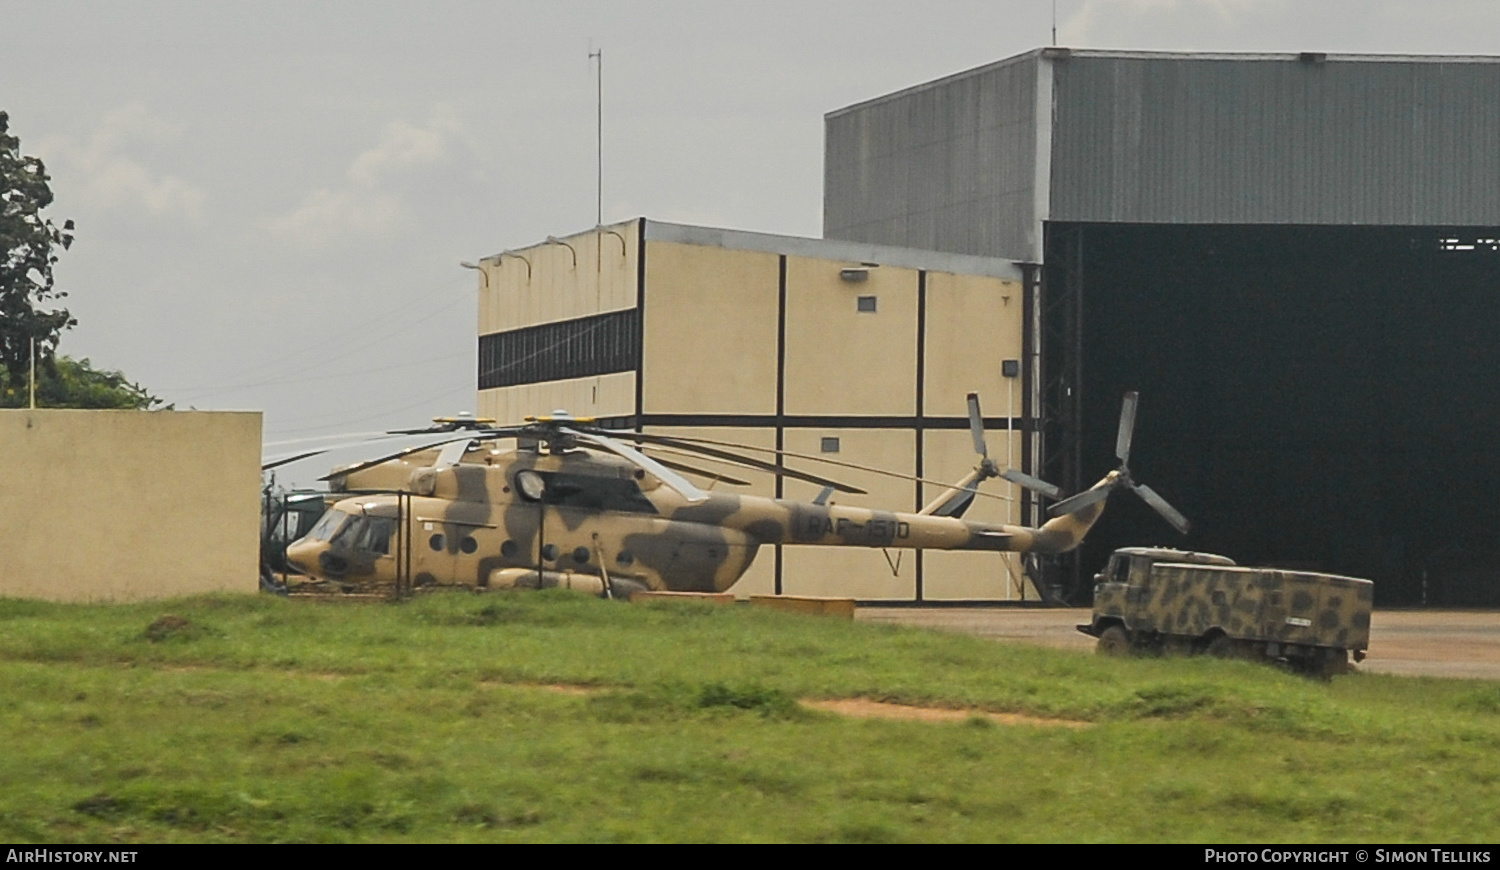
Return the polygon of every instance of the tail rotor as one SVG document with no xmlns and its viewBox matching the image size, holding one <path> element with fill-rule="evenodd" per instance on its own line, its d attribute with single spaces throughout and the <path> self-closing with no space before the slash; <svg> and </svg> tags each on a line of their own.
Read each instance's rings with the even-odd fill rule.
<svg viewBox="0 0 1500 870">
<path fill-rule="evenodd" d="M 1116 455 L 1121 462 L 1108 484 L 1095 487 L 1058 502 L 1048 511 L 1055 516 L 1073 513 L 1107 498 L 1114 489 L 1123 488 L 1131 490 L 1167 522 L 1183 534 L 1187 534 L 1191 527 L 1189 520 L 1149 486 L 1136 482 L 1132 477 L 1128 466 L 1138 406 L 1138 392 L 1132 391 L 1125 394 L 1117 436 Z"/>
</svg>

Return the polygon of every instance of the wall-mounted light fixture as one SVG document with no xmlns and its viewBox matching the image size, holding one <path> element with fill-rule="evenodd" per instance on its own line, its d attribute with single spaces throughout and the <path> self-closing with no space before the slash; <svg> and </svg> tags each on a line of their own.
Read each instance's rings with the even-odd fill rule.
<svg viewBox="0 0 1500 870">
<path fill-rule="evenodd" d="M 488 290 L 488 272 L 475 263 L 463 261 L 458 264 L 464 268 L 479 271 L 484 280 L 484 288 Z"/>
<path fill-rule="evenodd" d="M 840 279 L 847 282 L 856 283 L 863 282 L 869 279 L 869 271 L 867 268 L 845 268 L 840 271 Z"/>
<path fill-rule="evenodd" d="M 508 256 L 514 259 L 519 259 L 526 265 L 527 271 L 527 279 L 529 283 L 532 277 L 532 267 L 528 258 L 522 255 L 509 251 L 503 251 L 492 258 L 497 266 L 503 266 L 503 259 Z"/>
<path fill-rule="evenodd" d="M 568 248 L 572 256 L 573 266 L 576 270 L 577 264 L 577 253 L 575 248 L 567 242 L 554 236 L 548 236 L 545 240 L 547 244 L 560 245 Z"/>
</svg>

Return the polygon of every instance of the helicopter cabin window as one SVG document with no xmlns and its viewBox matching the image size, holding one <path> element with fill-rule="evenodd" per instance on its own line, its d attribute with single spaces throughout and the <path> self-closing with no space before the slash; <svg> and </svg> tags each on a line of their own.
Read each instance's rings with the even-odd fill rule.
<svg viewBox="0 0 1500 870">
<path fill-rule="evenodd" d="M 389 554 L 390 541 L 396 526 L 396 520 L 391 517 L 368 516 L 360 518 L 358 533 L 352 544 L 355 549 L 384 555 Z"/>
<path fill-rule="evenodd" d="M 522 470 L 515 475 L 515 484 L 518 492 L 526 501 L 540 501 L 545 493 L 545 482 L 539 473 L 531 470 Z"/>
<path fill-rule="evenodd" d="M 656 514 L 656 507 L 645 496 L 636 482 L 631 479 L 531 470 L 526 470 L 516 474 L 517 489 L 524 498 L 550 505 L 583 509 Z"/>
</svg>

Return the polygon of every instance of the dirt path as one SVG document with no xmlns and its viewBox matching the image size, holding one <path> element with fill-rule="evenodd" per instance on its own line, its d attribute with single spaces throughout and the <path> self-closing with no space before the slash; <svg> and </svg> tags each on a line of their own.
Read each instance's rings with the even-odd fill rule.
<svg viewBox="0 0 1500 870">
<path fill-rule="evenodd" d="M 1500 612 L 1467 610 L 1386 610 L 1373 613 L 1369 656 L 1360 668 L 1368 672 L 1421 676 L 1500 679 Z M 861 607 L 855 618 L 866 621 L 914 625 L 969 633 L 996 640 L 1086 651 L 1093 649 L 1094 640 L 1076 631 L 1075 625 L 1089 622 L 1090 610 L 1078 608 L 963 608 Z"/>
</svg>

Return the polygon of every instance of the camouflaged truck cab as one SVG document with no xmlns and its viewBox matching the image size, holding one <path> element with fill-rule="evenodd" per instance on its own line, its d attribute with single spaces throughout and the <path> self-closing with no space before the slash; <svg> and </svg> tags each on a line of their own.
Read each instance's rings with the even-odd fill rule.
<svg viewBox="0 0 1500 870">
<path fill-rule="evenodd" d="M 1224 556 L 1156 548 L 1123 548 L 1114 552 L 1104 571 L 1096 576 L 1092 622 L 1077 629 L 1098 639 L 1097 650 L 1103 654 L 1156 651 L 1198 653 L 1282 662 L 1308 673 L 1331 675 L 1347 672 L 1350 651 L 1356 661 L 1363 660 L 1368 644 L 1373 585 L 1369 580 L 1291 570 L 1240 567 Z"/>
</svg>

